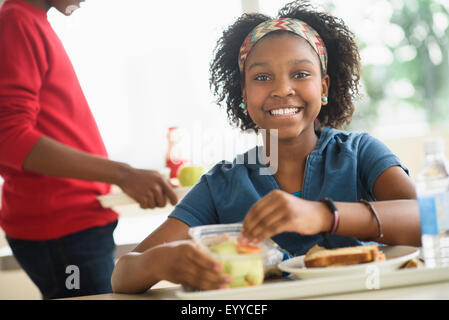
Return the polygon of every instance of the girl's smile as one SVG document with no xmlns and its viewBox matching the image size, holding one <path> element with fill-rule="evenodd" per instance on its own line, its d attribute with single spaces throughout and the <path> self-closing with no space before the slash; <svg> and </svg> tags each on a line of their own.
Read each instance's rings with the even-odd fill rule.
<svg viewBox="0 0 449 320">
<path fill-rule="evenodd" d="M 300 113 L 303 109 L 302 107 L 288 106 L 284 106 L 286 107 L 280 107 L 274 108 L 268 111 L 269 115 L 280 119 L 292 118 L 293 117 Z"/>
<path fill-rule="evenodd" d="M 309 128 L 313 131 L 313 123 L 320 111 L 323 104 L 321 100 L 322 96 L 327 96 L 329 79 L 327 75 L 322 78 L 320 61 L 316 53 L 305 40 L 291 33 L 270 34 L 259 41 L 252 49 L 246 61 L 245 68 L 245 80 L 242 92 L 251 118 L 261 129 L 279 129 L 279 139 L 292 138 L 299 136 L 303 131 Z"/>
</svg>

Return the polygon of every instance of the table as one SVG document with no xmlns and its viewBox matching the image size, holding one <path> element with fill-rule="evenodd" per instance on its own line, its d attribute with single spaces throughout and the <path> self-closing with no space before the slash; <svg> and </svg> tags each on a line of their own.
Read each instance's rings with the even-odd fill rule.
<svg viewBox="0 0 449 320">
<path fill-rule="evenodd" d="M 318 294 L 303 297 L 298 289 L 298 298 L 293 295 L 287 299 L 326 300 L 389 300 L 449 300 L 449 273 L 440 281 L 435 279 L 428 283 L 417 283 L 410 285 L 403 285 L 396 287 L 390 287 L 368 290 L 358 290 L 351 292 L 345 292 L 329 294 Z M 113 293 L 70 298 L 67 300 L 166 300 L 179 299 L 177 294 L 182 287 L 166 281 L 162 281 L 143 294 L 123 294 Z M 267 292 L 268 300 L 271 291 L 272 297 L 277 297 L 277 293 L 273 290 L 278 282 L 282 286 L 285 280 L 266 281 L 267 288 L 272 286 Z M 253 300 L 255 295 L 252 294 L 239 296 L 238 294 L 233 294 L 229 296 L 234 300 L 244 299 Z M 322 279 L 316 280 L 292 280 L 290 283 L 301 281 L 306 281 L 312 284 L 319 284 Z M 406 277 L 415 275 L 418 270 L 410 270 L 409 274 L 404 274 Z M 241 289 L 227 289 L 229 294 L 237 291 Z M 425 273 L 432 273 L 428 269 Z M 449 268 L 440 271 L 446 272 Z M 263 289 L 265 284 L 259 288 Z M 279 288 L 280 291 L 286 288 Z M 356 279 L 355 276 L 350 279 Z M 411 281 L 417 281 L 416 279 Z"/>
</svg>

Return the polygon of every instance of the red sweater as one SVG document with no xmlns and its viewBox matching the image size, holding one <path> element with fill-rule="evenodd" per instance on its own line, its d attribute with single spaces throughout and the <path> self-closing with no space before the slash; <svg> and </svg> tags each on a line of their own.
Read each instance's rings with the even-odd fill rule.
<svg viewBox="0 0 449 320">
<path fill-rule="evenodd" d="M 4 180 L 0 218 L 0 225 L 8 236 L 19 239 L 38 240 L 53 239 L 91 227 L 105 225 L 119 218 L 114 211 L 102 208 L 96 197 L 109 192 L 110 185 L 102 183 L 60 178 L 37 174 L 22 169 L 23 162 L 33 146 L 41 136 L 46 136 L 72 147 L 100 156 L 107 157 L 107 153 L 95 121 L 83 93 L 73 67 L 63 46 L 47 20 L 46 12 L 21 0 L 6 0 L 0 8 L 0 174 Z"/>
</svg>

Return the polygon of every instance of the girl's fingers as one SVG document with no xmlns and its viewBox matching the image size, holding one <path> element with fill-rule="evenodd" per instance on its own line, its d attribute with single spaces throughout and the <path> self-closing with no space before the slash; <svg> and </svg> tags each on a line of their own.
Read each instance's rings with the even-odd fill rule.
<svg viewBox="0 0 449 320">
<path fill-rule="evenodd" d="M 276 234 L 275 226 L 281 221 L 288 224 L 292 222 L 286 219 L 280 208 L 276 208 L 267 214 L 263 219 L 259 220 L 258 224 L 254 226 L 251 231 L 250 235 L 253 239 L 257 239 L 257 241 L 262 241 Z M 287 227 L 284 228 L 287 229 Z"/>
<path fill-rule="evenodd" d="M 188 256 L 191 262 L 197 265 L 197 267 L 206 270 L 212 270 L 217 273 L 219 273 L 222 271 L 222 267 L 221 263 L 213 259 L 204 251 L 198 246 L 195 244 L 193 248 L 193 249 Z"/>
<path fill-rule="evenodd" d="M 283 208 L 282 203 L 277 201 L 272 201 L 274 202 L 260 211 L 253 213 L 256 215 L 252 219 L 248 219 L 248 225 L 243 227 L 243 234 L 248 238 L 254 238 L 256 233 L 261 232 L 256 230 L 261 228 L 263 229 L 269 227 L 268 221 L 272 219 L 279 219 L 283 214 Z M 246 222 L 246 217 L 244 222 Z"/>
<path fill-rule="evenodd" d="M 257 202 L 248 212 L 244 220 L 243 225 L 243 235 L 249 236 L 256 225 L 258 225 L 265 217 L 278 208 L 279 204 L 276 198 L 271 196 L 270 194 Z"/>
<path fill-rule="evenodd" d="M 205 269 L 200 269 L 197 274 L 197 287 L 204 289 L 216 289 L 224 287 L 228 285 L 232 281 L 232 277 L 229 275 L 221 273 L 217 273 L 215 270 Z"/>
<path fill-rule="evenodd" d="M 251 207 L 250 211 L 257 211 L 261 210 L 274 201 L 272 200 L 277 197 L 277 193 L 279 192 L 273 191 L 267 195 L 262 198 L 258 201 Z"/>
<path fill-rule="evenodd" d="M 280 218 L 276 220 L 271 222 L 269 228 L 262 228 L 258 229 L 258 233 L 256 233 L 255 238 L 261 241 L 265 239 L 271 238 L 273 236 L 283 232 L 290 231 L 290 227 L 292 223 L 292 221 L 285 217 L 280 217 Z"/>
<path fill-rule="evenodd" d="M 188 255 L 189 263 L 191 265 L 191 269 L 188 273 L 187 280 L 189 285 L 202 289 L 217 289 L 226 286 L 232 279 L 228 276 L 221 273 L 222 268 L 220 263 L 210 258 L 205 252 L 198 248 L 194 248 L 190 255 Z"/>
<path fill-rule="evenodd" d="M 198 265 L 198 267 L 202 268 L 203 269 L 211 269 L 216 271 L 217 272 L 221 272 L 222 267 L 220 263 L 219 262 L 214 260 L 209 256 L 203 250 L 196 246 L 195 246 L 194 250 L 190 253 L 189 258 L 191 261 Z"/>
<path fill-rule="evenodd" d="M 172 282 L 191 287 L 205 289 L 217 289 L 228 284 L 229 280 L 225 275 L 221 274 L 221 265 L 210 257 L 196 244 L 191 240 L 178 240 L 157 246 L 153 249 L 160 251 L 161 268 L 158 272 L 161 278 Z"/>
<path fill-rule="evenodd" d="M 190 287 L 197 288 L 204 290 L 210 290 L 224 288 L 228 286 L 230 282 L 230 277 L 226 275 L 221 275 L 216 276 L 213 272 L 206 270 L 199 269 L 201 270 L 195 269 L 197 270 L 188 271 L 184 273 L 184 280 L 182 284 Z"/>
</svg>

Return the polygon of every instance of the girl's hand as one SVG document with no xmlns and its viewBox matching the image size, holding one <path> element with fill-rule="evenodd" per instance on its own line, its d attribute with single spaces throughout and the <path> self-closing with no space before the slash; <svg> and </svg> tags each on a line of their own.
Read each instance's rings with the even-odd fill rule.
<svg viewBox="0 0 449 320">
<path fill-rule="evenodd" d="M 309 201 L 302 199 L 280 190 L 274 190 L 267 195 L 252 206 L 245 218 L 243 224 L 242 232 L 247 241 L 257 243 L 283 232 L 296 232 L 303 235 L 312 235 L 324 231 L 328 231 L 331 227 L 333 216 L 324 204 L 320 202 Z"/>
<path fill-rule="evenodd" d="M 158 257 L 161 258 L 154 262 L 158 266 L 157 270 L 160 279 L 165 280 L 185 286 L 205 290 L 227 288 L 232 279 L 229 275 L 221 274 L 222 268 L 221 264 L 211 258 L 196 244 L 190 240 L 182 240 L 167 243 L 154 248 L 154 250 L 159 250 Z"/>
<path fill-rule="evenodd" d="M 156 171 L 150 170 L 137 169 L 129 167 L 118 185 L 123 191 L 138 202 L 143 209 L 147 208 L 164 207 L 167 203 L 167 197 L 173 206 L 176 204 L 178 199 L 169 181 Z"/>
</svg>

